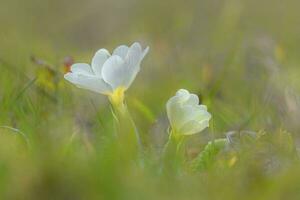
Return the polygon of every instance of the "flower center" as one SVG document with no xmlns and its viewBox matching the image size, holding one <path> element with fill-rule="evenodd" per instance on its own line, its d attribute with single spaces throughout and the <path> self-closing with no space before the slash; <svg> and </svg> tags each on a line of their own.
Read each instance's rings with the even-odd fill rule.
<svg viewBox="0 0 300 200">
<path fill-rule="evenodd" d="M 123 87 L 119 87 L 117 88 L 116 88 L 113 92 L 109 94 L 109 98 L 111 102 L 114 106 L 118 106 L 122 105 L 124 100 L 124 96 L 125 88 Z"/>
</svg>

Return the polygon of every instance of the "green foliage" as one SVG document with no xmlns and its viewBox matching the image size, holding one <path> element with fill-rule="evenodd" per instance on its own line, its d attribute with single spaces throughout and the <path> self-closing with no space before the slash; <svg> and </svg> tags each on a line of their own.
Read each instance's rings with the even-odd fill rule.
<svg viewBox="0 0 300 200">
<path fill-rule="evenodd" d="M 161 0 L 87 1 L 73 0 L 0 0 L 0 199 L 164 199 L 211 199 L 275 200 L 286 199 L 300 199 L 300 171 L 299 152 L 300 86 L 300 40 L 299 11 L 300 1 L 256 0 L 191 0 L 183 1 Z M 94 52 L 102 47 L 110 50 L 120 44 L 131 44 L 134 40 L 150 46 L 150 52 L 144 60 L 140 72 L 124 96 L 132 117 L 124 119 L 118 126 L 108 100 L 103 96 L 76 88 L 63 80 L 65 57 L 72 56 L 76 62 L 89 62 Z M 168 141 L 165 103 L 179 88 L 185 88 L 198 95 L 202 103 L 206 105 L 213 118 L 212 128 L 192 136 L 183 142 L 179 151 L 179 159 L 173 154 L 178 145 L 170 144 L 171 154 L 163 161 L 163 148 Z M 133 139 L 125 134 L 132 133 L 137 129 L 144 147 L 142 155 L 135 156 L 135 146 L 125 144 Z M 210 141 L 212 132 L 215 138 L 226 138 Z M 124 134 L 117 141 L 117 133 Z"/>
<path fill-rule="evenodd" d="M 209 169 L 213 164 L 219 152 L 223 150 L 228 143 L 227 139 L 215 139 L 217 140 L 210 141 L 204 148 L 191 163 L 191 170 L 195 172 L 202 172 L 205 170 Z"/>
</svg>

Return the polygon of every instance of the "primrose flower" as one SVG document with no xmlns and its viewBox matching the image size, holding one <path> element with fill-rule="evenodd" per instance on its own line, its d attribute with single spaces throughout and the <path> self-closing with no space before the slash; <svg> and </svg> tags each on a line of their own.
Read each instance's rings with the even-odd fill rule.
<svg viewBox="0 0 300 200">
<path fill-rule="evenodd" d="M 209 126 L 209 121 L 211 118 L 211 114 L 207 111 L 207 107 L 204 105 L 199 105 L 199 100 L 198 96 L 194 94 L 190 94 L 187 90 L 181 89 L 177 91 L 176 95 L 170 98 L 167 103 L 167 114 L 172 128 L 172 132 L 178 135 L 191 135 L 200 132 Z"/>
<path fill-rule="evenodd" d="M 111 101 L 116 104 L 122 103 L 124 96 L 124 92 L 128 89 L 135 78 L 140 69 L 141 62 L 149 50 L 149 47 L 143 50 L 141 46 L 137 41 L 129 47 L 125 45 L 118 46 L 111 55 L 106 49 L 101 49 L 97 51 L 92 59 L 91 64 L 81 63 L 76 63 L 71 66 L 71 71 L 63 76 L 64 78 L 78 87 L 109 96 Z"/>
</svg>

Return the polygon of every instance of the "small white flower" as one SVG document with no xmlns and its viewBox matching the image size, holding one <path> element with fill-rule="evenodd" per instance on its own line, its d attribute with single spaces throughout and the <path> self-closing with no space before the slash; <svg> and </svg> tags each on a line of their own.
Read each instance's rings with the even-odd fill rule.
<svg viewBox="0 0 300 200">
<path fill-rule="evenodd" d="M 167 113 L 173 132 L 177 134 L 184 135 L 191 135 L 200 132 L 209 126 L 209 121 L 211 118 L 211 114 L 207 111 L 207 107 L 204 105 L 199 105 L 199 100 L 198 96 L 194 94 L 190 94 L 187 90 L 181 89 L 177 91 L 176 95 L 170 98 L 167 103 Z"/>
<path fill-rule="evenodd" d="M 149 46 L 143 51 L 141 46 L 137 41 L 129 47 L 124 45 L 119 46 L 113 51 L 112 55 L 105 49 L 101 49 L 96 52 L 92 60 L 91 65 L 84 63 L 76 63 L 71 66 L 71 72 L 65 74 L 64 78 L 77 86 L 77 87 L 90 90 L 99 93 L 111 96 L 122 96 L 126 89 L 127 90 L 135 78 L 140 69 L 141 62 L 149 50 Z M 124 97 L 117 97 L 122 98 Z"/>
</svg>

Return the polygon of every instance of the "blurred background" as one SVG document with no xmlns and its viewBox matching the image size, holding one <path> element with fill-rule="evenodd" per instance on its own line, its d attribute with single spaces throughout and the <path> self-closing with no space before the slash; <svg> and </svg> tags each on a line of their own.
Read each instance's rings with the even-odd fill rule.
<svg viewBox="0 0 300 200">
<path fill-rule="evenodd" d="M 214 172 L 210 177 L 185 177 L 178 181 L 154 179 L 150 169 L 147 175 L 140 171 L 133 173 L 134 169 L 124 170 L 128 175 L 124 176 L 114 162 L 105 162 L 95 157 L 99 150 L 98 138 L 112 131 L 113 118 L 110 113 L 109 103 L 104 96 L 78 89 L 63 80 L 63 76 L 72 62 L 90 62 L 94 52 L 101 48 L 106 48 L 111 51 L 117 46 L 123 44 L 129 45 L 136 41 L 141 42 L 144 47 L 150 46 L 150 51 L 143 62 L 141 71 L 126 94 L 127 103 L 135 121 L 142 134 L 144 144 L 150 148 L 161 148 L 165 142 L 168 123 L 166 118 L 165 103 L 181 87 L 199 95 L 202 103 L 207 105 L 213 117 L 210 129 L 203 134 L 194 136 L 191 142 L 191 149 L 199 152 L 199 147 L 209 140 L 209 132 L 213 132 L 215 137 L 225 137 L 228 131 L 241 131 L 266 132 L 272 134 L 286 132 L 291 136 L 296 149 L 298 145 L 300 108 L 300 30 L 299 15 L 300 0 L 187 0 L 183 1 L 165 0 L 83 0 L 0 0 L 0 180 L 0 192 L 4 199 L 142 199 L 150 198 L 175 199 L 184 199 L 189 194 L 191 199 L 200 197 L 214 199 L 220 199 L 215 191 L 223 187 L 220 193 L 224 199 L 233 199 L 242 197 L 246 199 L 276 199 L 297 197 L 297 180 L 300 176 L 299 170 L 287 170 L 273 181 L 247 165 L 241 170 L 234 170 L 219 178 L 219 174 Z M 30 142 L 31 150 L 24 150 L 27 142 Z M 15 128 L 23 134 L 17 134 L 8 127 Z M 243 179 L 245 185 L 233 181 Z M 283 141 L 280 135 L 275 141 Z M 223 186 L 225 180 L 231 184 Z"/>
</svg>

